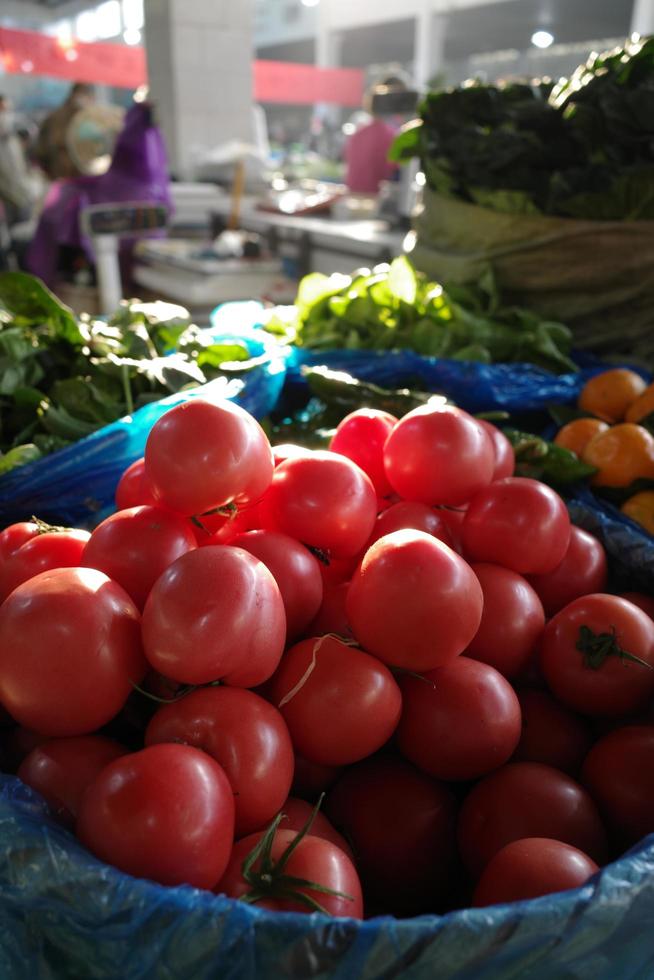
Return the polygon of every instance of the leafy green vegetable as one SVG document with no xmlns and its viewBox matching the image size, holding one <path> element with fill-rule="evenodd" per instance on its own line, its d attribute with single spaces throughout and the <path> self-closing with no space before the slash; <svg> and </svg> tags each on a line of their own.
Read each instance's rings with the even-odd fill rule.
<svg viewBox="0 0 654 980">
<path fill-rule="evenodd" d="M 318 351 L 333 348 L 386 350 L 391 349 L 411 349 L 423 355 L 474 360 L 484 363 L 501 362 L 529 362 L 556 372 L 576 370 L 569 356 L 572 335 L 562 324 L 541 320 L 537 315 L 516 307 L 502 307 L 494 281 L 487 273 L 479 286 L 451 286 L 446 289 L 418 274 L 404 255 L 387 266 L 379 266 L 371 275 L 367 269 L 348 276 L 325 276 L 315 272 L 301 281 L 293 317 L 284 308 L 269 320 L 265 329 L 289 342 Z"/>
<path fill-rule="evenodd" d="M 0 474 L 51 453 L 130 413 L 149 402 L 237 371 L 247 371 L 257 363 L 243 343 L 215 344 L 209 336 L 190 323 L 188 311 L 168 303 L 123 303 L 107 323 L 84 316 L 78 319 L 39 280 L 24 273 L 7 272 L 0 275 Z"/>
<path fill-rule="evenodd" d="M 459 88 L 429 94 L 420 106 L 420 121 L 399 133 L 391 152 L 394 160 L 403 161 L 419 155 L 429 186 L 435 191 L 505 213 L 558 215 L 598 220 L 638 220 L 654 218 L 654 38 L 628 40 L 623 48 L 599 55 L 594 54 L 569 77 L 554 86 L 548 82 L 489 85 L 469 81 Z"/>
</svg>

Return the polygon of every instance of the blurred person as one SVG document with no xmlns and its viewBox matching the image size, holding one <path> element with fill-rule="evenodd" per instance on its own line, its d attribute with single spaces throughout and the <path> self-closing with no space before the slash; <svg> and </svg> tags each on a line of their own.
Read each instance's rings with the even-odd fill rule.
<svg viewBox="0 0 654 980">
<path fill-rule="evenodd" d="M 35 196 L 29 177 L 27 162 L 22 143 L 17 134 L 14 114 L 9 98 L 0 94 L 0 200 L 3 204 L 8 226 L 29 219 Z"/>
<path fill-rule="evenodd" d="M 67 135 L 70 122 L 77 112 L 95 102 L 95 92 L 92 85 L 80 82 L 73 84 L 64 103 L 45 118 L 41 125 L 36 145 L 36 157 L 47 176 L 52 180 L 79 176 L 80 172 L 70 155 L 67 143 Z"/>
<path fill-rule="evenodd" d="M 346 183 L 351 193 L 376 194 L 382 181 L 393 179 L 397 173 L 397 167 L 388 160 L 388 153 L 398 130 L 385 118 L 384 114 L 375 109 L 375 97 L 408 90 L 405 84 L 399 77 L 392 76 L 386 79 L 372 88 L 364 100 L 364 108 L 371 117 L 371 121 L 364 125 L 349 137 L 345 147 L 346 175 Z"/>
</svg>

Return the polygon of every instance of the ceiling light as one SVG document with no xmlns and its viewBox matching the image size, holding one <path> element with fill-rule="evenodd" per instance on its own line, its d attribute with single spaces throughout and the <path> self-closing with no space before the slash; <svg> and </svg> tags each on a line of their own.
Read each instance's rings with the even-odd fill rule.
<svg viewBox="0 0 654 980">
<path fill-rule="evenodd" d="M 302 5 L 306 7 L 315 7 L 319 5 L 320 0 L 301 0 Z"/>
<path fill-rule="evenodd" d="M 549 31 L 543 30 L 538 30 L 531 35 L 531 43 L 535 46 L 542 49 L 548 48 L 554 41 L 554 36 Z"/>
</svg>

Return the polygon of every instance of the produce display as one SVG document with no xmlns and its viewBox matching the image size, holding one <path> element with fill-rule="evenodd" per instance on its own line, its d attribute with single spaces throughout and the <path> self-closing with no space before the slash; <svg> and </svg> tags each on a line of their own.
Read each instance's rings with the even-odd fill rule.
<svg viewBox="0 0 654 980">
<path fill-rule="evenodd" d="M 594 489 L 620 505 L 622 512 L 654 535 L 654 384 L 648 385 L 641 375 L 627 369 L 613 369 L 597 375 L 587 382 L 581 390 L 577 410 L 553 409 L 553 415 L 560 421 L 570 417 L 560 428 L 554 439 L 555 445 L 574 453 L 581 462 L 588 465 L 590 482 Z"/>
<path fill-rule="evenodd" d="M 456 89 L 430 93 L 421 106 L 419 123 L 404 131 L 396 140 L 393 155 L 396 161 L 419 155 L 429 186 L 440 194 L 479 204 L 504 213 L 557 215 L 586 219 L 654 219 L 654 114 L 654 39 L 632 39 L 622 48 L 600 55 L 594 54 L 566 80 L 492 85 L 471 81 Z"/>
<path fill-rule="evenodd" d="M 614 595 L 606 556 L 598 539 L 573 525 L 559 493 L 543 482 L 515 474 L 515 451 L 502 431 L 438 397 L 379 390 L 386 406 L 342 412 L 326 450 L 271 443 L 256 419 L 232 402 L 199 398 L 171 409 L 154 424 L 143 458 L 126 471 L 115 493 L 120 509 L 89 533 L 27 521 L 0 532 L 0 704 L 7 714 L 0 748 L 4 765 L 43 795 L 60 821 L 97 857 L 125 872 L 165 885 L 188 884 L 268 909 L 360 918 L 384 914 L 407 916 L 530 898 L 577 887 L 653 829 L 654 625 L 651 595 Z"/>
<path fill-rule="evenodd" d="M 36 277 L 17 272 L 0 273 L 0 474 L 54 452 L 149 403 L 174 392 L 201 385 L 223 374 L 231 363 L 247 361 L 251 356 L 244 344 L 214 344 L 205 332 L 192 325 L 186 309 L 166 303 L 125 302 L 107 322 L 73 315 Z"/>
<path fill-rule="evenodd" d="M 576 370 L 570 357 L 571 333 L 563 324 L 547 320 L 524 308 L 503 305 L 491 276 L 485 276 L 477 286 L 441 285 L 416 272 L 407 256 L 399 256 L 388 266 L 355 272 L 351 275 L 311 273 L 301 281 L 294 306 L 285 311 L 277 311 L 265 323 L 266 329 L 287 342 L 316 351 L 332 348 L 385 350 L 408 349 L 427 355 L 493 363 L 498 362 L 523 362 L 536 364 L 554 372 Z"/>
</svg>

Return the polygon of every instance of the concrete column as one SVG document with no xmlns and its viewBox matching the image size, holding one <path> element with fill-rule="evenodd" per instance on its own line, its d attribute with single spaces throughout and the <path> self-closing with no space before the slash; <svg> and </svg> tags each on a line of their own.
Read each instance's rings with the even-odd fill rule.
<svg viewBox="0 0 654 980">
<path fill-rule="evenodd" d="M 644 36 L 654 34 L 654 0 L 634 0 L 631 23 L 631 33 L 637 33 Z"/>
<path fill-rule="evenodd" d="M 342 47 L 342 33 L 333 28 L 329 19 L 328 3 L 321 3 L 318 9 L 318 22 L 315 49 L 315 62 L 317 67 L 324 68 L 333 68 L 340 67 Z M 315 107 L 315 113 L 318 118 L 337 124 L 341 112 L 337 107 L 324 103 L 317 103 Z"/>
<path fill-rule="evenodd" d="M 252 77 L 253 43 L 253 0 L 145 0 L 145 39 L 151 95 L 157 106 L 158 119 L 167 142 L 173 174 L 183 179 L 192 178 L 196 161 L 204 151 L 231 140 L 254 144 L 253 82 Z"/>
<path fill-rule="evenodd" d="M 445 14 L 434 11 L 431 0 L 424 0 L 423 7 L 415 17 L 414 68 L 414 80 L 418 89 L 422 91 L 427 90 L 429 81 L 438 71 L 442 65 L 444 57 L 445 27 Z"/>
</svg>

